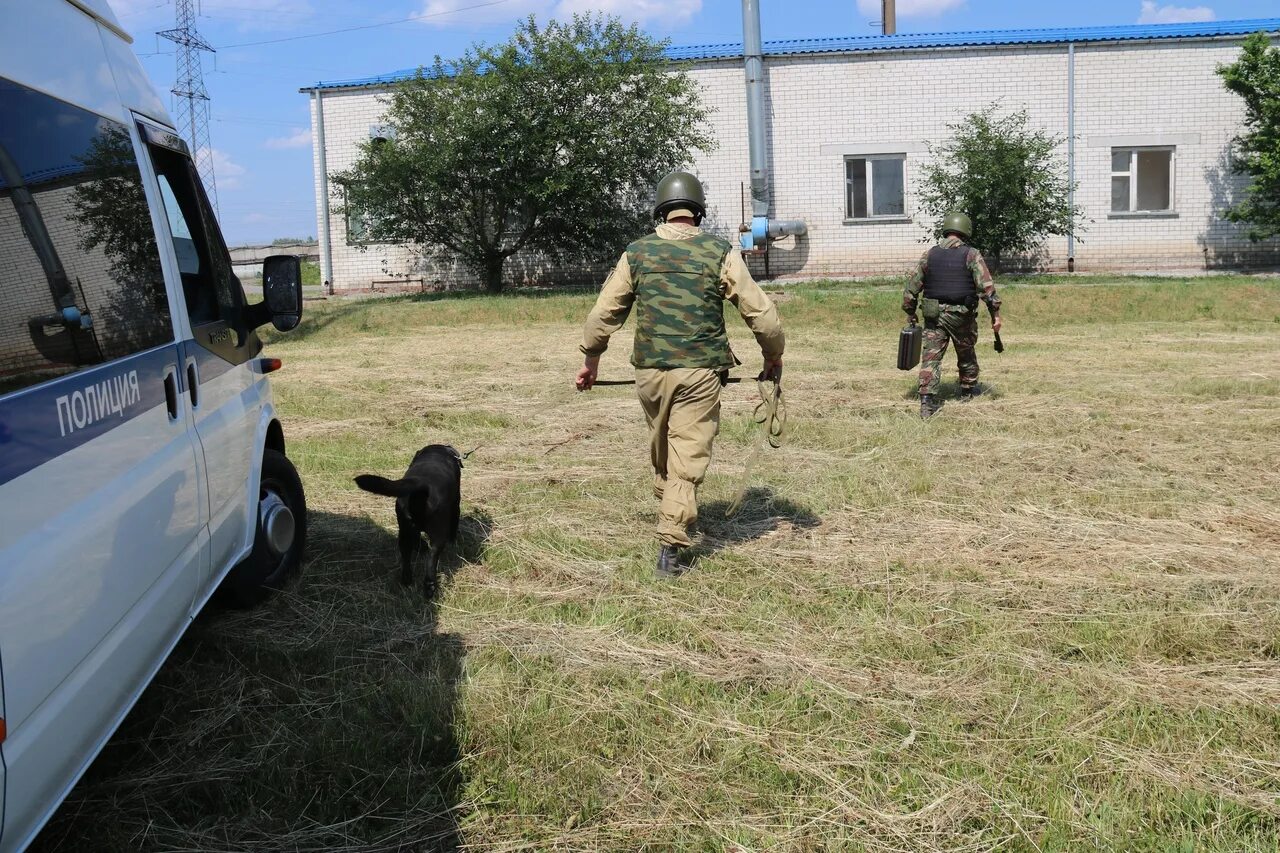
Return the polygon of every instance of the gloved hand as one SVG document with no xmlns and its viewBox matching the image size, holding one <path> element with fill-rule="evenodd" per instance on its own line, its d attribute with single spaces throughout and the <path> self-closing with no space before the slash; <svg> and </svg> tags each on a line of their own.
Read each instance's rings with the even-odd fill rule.
<svg viewBox="0 0 1280 853">
<path fill-rule="evenodd" d="M 765 358 L 761 378 L 761 379 L 776 382 L 781 380 L 783 362 L 781 356 L 774 359 Z"/>
</svg>

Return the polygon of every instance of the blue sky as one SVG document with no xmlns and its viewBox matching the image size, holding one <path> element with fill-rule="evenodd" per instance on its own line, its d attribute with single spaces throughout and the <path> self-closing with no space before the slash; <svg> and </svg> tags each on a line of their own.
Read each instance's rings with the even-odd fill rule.
<svg viewBox="0 0 1280 853">
<path fill-rule="evenodd" d="M 596 9 L 634 19 L 652 33 L 680 45 L 741 40 L 740 0 L 317 0 L 200 0 L 199 30 L 218 50 L 216 57 L 205 56 L 205 84 L 212 99 L 211 128 L 223 229 L 231 244 L 316 234 L 308 99 L 296 90 L 317 81 L 355 78 L 415 67 L 438 55 L 453 57 L 474 41 L 503 41 L 516 21 L 531 13 L 543 18 Z M 1067 2 L 1030 2 L 1026 0 L 897 0 L 899 32 L 916 32 L 1258 18 L 1280 15 L 1280 2 L 1269 0 L 1074 0 Z M 761 0 L 764 39 L 875 34 L 880 0 Z M 165 93 L 173 86 L 175 67 L 172 43 L 155 38 L 154 31 L 173 26 L 172 0 L 110 0 L 123 26 L 135 36 L 134 48 L 158 88 Z M 342 33 L 311 38 L 296 37 L 345 28 L 361 28 Z"/>
</svg>

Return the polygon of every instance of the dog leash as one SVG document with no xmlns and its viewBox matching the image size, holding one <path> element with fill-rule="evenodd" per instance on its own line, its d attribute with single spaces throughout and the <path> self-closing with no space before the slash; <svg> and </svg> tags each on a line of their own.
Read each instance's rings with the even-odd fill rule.
<svg viewBox="0 0 1280 853">
<path fill-rule="evenodd" d="M 482 447 L 478 445 L 471 450 L 464 454 L 459 454 L 458 457 L 459 467 L 465 467 L 463 463 L 474 453 Z M 456 448 L 453 452 L 457 453 Z"/>
<path fill-rule="evenodd" d="M 740 509 L 749 489 L 753 473 L 766 443 L 773 449 L 780 448 L 786 430 L 787 412 L 782 393 L 780 376 L 773 380 L 764 379 L 763 374 L 756 379 L 760 400 L 753 413 L 753 421 L 760 426 L 752 451 L 745 465 L 735 497 L 726 511 L 726 517 L 732 517 Z M 767 387 L 772 384 L 772 391 Z"/>
</svg>

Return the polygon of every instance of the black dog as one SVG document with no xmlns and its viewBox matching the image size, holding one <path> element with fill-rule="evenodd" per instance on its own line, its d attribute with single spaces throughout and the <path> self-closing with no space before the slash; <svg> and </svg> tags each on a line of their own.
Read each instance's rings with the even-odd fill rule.
<svg viewBox="0 0 1280 853">
<path fill-rule="evenodd" d="M 433 444 L 425 447 L 416 453 L 403 478 L 393 481 L 379 476 L 366 474 L 353 478 L 360 489 L 373 493 L 396 498 L 395 506 L 399 529 L 398 539 L 401 562 L 401 583 L 406 586 L 412 584 L 412 563 L 421 543 L 421 534 L 427 535 L 430 547 L 427 570 L 424 580 L 424 593 L 429 597 L 435 592 L 438 563 L 446 544 L 456 540 L 460 516 L 460 480 L 463 457 L 450 445 Z"/>
</svg>

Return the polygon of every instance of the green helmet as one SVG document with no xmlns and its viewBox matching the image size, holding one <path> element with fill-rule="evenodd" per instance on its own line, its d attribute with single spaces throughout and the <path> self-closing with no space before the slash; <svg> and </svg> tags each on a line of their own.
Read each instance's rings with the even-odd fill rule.
<svg viewBox="0 0 1280 853">
<path fill-rule="evenodd" d="M 942 226 L 942 231 L 944 235 L 950 232 L 955 232 L 968 241 L 972 236 L 972 223 L 969 216 L 957 210 L 951 210 L 944 216 Z"/>
<path fill-rule="evenodd" d="M 657 185 L 654 209 L 654 217 L 663 221 L 668 211 L 684 207 L 692 209 L 698 222 L 705 214 L 705 194 L 699 179 L 688 172 L 674 171 L 662 178 Z"/>
</svg>

